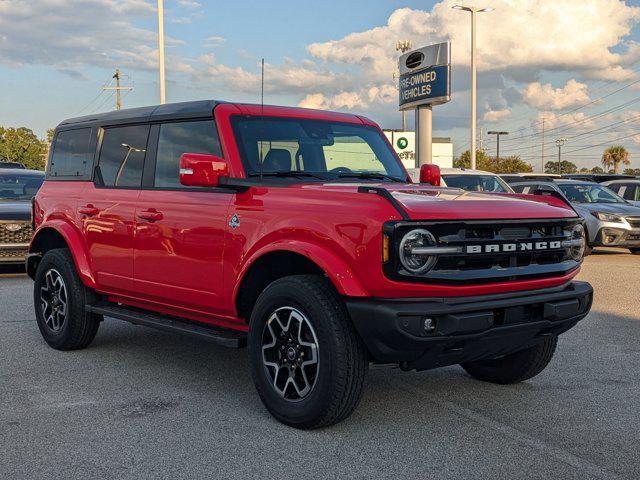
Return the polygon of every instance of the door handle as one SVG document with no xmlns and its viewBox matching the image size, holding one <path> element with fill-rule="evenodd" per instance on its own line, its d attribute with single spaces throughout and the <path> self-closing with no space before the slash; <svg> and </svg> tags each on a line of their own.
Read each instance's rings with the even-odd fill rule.
<svg viewBox="0 0 640 480">
<path fill-rule="evenodd" d="M 100 211 L 99 209 L 90 204 L 87 205 L 83 207 L 78 207 L 78 213 L 82 215 L 93 216 L 97 215 L 101 212 Z"/>
<path fill-rule="evenodd" d="M 162 213 L 152 209 L 140 212 L 137 214 L 138 218 L 152 222 L 159 221 L 163 219 L 163 215 Z"/>
</svg>

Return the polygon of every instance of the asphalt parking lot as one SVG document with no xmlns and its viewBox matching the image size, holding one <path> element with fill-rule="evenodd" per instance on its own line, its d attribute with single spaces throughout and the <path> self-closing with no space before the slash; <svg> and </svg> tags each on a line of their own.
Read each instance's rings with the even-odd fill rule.
<svg viewBox="0 0 640 480">
<path fill-rule="evenodd" d="M 277 424 L 262 407 L 248 373 L 246 351 L 229 350 L 193 339 L 174 336 L 111 319 L 104 322 L 94 343 L 84 351 L 62 353 L 48 348 L 39 335 L 32 312 L 31 281 L 23 275 L 0 275 L 0 478 L 364 478 L 474 478 L 640 479 L 640 307 L 640 257 L 613 250 L 588 257 L 580 277 L 594 284 L 596 297 L 592 314 L 560 339 L 558 351 L 550 366 L 538 377 L 517 386 L 496 386 L 473 381 L 458 366 L 415 374 L 389 369 L 371 369 L 362 403 L 348 420 L 332 428 L 307 433 Z"/>
</svg>

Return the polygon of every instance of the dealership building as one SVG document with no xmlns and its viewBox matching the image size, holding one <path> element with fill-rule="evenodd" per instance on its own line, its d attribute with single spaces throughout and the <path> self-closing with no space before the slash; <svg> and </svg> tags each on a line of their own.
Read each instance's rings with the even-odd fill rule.
<svg viewBox="0 0 640 480">
<path fill-rule="evenodd" d="M 385 134 L 394 148 L 396 152 L 406 168 L 415 168 L 419 167 L 416 156 L 415 139 L 415 131 L 384 130 Z M 453 146 L 450 138 L 444 137 L 433 137 L 432 142 L 432 162 L 443 168 L 451 168 L 453 165 Z"/>
</svg>

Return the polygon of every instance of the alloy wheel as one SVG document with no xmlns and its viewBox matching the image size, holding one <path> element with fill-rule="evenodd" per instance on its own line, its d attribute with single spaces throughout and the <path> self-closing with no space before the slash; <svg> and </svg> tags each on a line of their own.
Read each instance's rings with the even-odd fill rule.
<svg viewBox="0 0 640 480">
<path fill-rule="evenodd" d="M 68 298 L 66 286 L 60 273 L 54 269 L 50 269 L 45 273 L 44 284 L 41 288 L 40 297 L 43 317 L 46 325 L 52 332 L 56 333 L 60 331 L 64 325 L 68 310 Z"/>
<path fill-rule="evenodd" d="M 263 364 L 271 381 L 272 386 L 279 395 L 290 401 L 298 401 L 303 399 L 311 393 L 317 381 L 319 370 L 319 346 L 315 332 L 311 324 L 305 315 L 295 308 L 291 307 L 281 307 L 271 314 L 264 327 L 262 338 L 262 350 Z"/>
</svg>

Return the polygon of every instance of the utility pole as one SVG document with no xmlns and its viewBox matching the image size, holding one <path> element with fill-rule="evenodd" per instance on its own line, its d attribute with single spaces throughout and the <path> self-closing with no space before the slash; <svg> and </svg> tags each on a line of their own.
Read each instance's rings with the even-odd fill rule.
<svg viewBox="0 0 640 480">
<path fill-rule="evenodd" d="M 160 96 L 160 104 L 166 104 L 165 76 L 165 61 L 164 38 L 164 15 L 163 0 L 158 0 L 158 39 L 159 61 L 159 74 Z"/>
<path fill-rule="evenodd" d="M 557 167 L 558 174 L 562 174 L 561 153 L 561 148 L 568 139 L 566 138 L 560 138 L 555 140 L 555 142 L 558 148 L 558 169 Z"/>
<path fill-rule="evenodd" d="M 493 8 L 478 8 L 474 6 L 469 7 L 460 5 L 453 5 L 452 9 L 463 10 L 471 13 L 471 18 L 471 148 L 471 169 L 476 169 L 476 83 L 476 13 L 489 12 L 493 10 Z"/>
<path fill-rule="evenodd" d="M 483 133 L 483 127 L 480 127 L 479 145 L 480 145 L 479 149 L 480 151 L 484 151 Z"/>
<path fill-rule="evenodd" d="M 542 163 L 541 168 L 541 173 L 545 172 L 544 151 L 544 147 L 545 141 L 544 137 L 545 133 L 545 118 L 543 115 L 542 120 L 542 136 L 541 155 L 541 159 Z"/>
<path fill-rule="evenodd" d="M 490 131 L 489 130 L 488 135 L 496 135 L 497 144 L 496 157 L 497 162 L 499 163 L 500 159 L 499 151 L 500 137 L 502 135 L 508 135 L 509 133 L 510 132 L 502 131 Z"/>
<path fill-rule="evenodd" d="M 412 44 L 410 40 L 398 40 L 396 44 L 396 51 L 402 52 L 403 54 L 412 48 Z M 402 110 L 402 132 L 406 131 L 406 110 Z"/>
<path fill-rule="evenodd" d="M 115 90 L 116 94 L 116 107 L 118 111 L 121 110 L 122 103 L 121 100 L 121 91 L 126 90 L 128 91 L 133 90 L 133 86 L 121 86 L 120 81 L 121 77 L 120 70 L 116 69 L 115 73 L 112 78 L 116 79 L 116 87 L 108 86 L 104 86 L 101 90 Z"/>
</svg>

